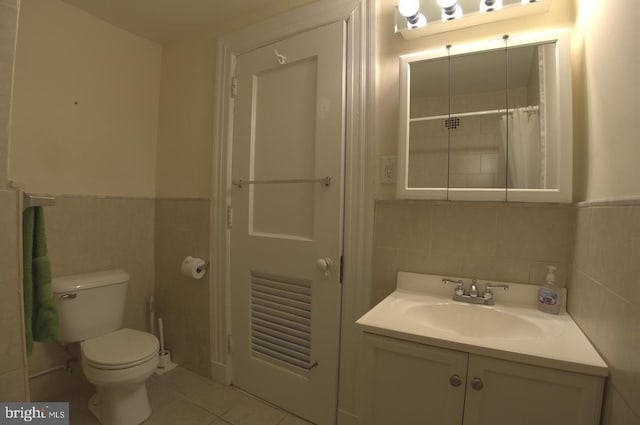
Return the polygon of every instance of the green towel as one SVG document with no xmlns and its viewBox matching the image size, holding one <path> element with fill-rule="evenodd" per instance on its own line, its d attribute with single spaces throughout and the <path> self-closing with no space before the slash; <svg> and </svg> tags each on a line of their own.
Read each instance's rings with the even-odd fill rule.
<svg viewBox="0 0 640 425">
<path fill-rule="evenodd" d="M 23 213 L 23 280 L 26 341 L 27 355 L 31 354 L 33 347 L 33 341 L 50 342 L 57 340 L 59 329 L 58 316 L 54 306 L 50 262 L 47 252 L 44 215 L 41 207 L 29 207 Z"/>
</svg>

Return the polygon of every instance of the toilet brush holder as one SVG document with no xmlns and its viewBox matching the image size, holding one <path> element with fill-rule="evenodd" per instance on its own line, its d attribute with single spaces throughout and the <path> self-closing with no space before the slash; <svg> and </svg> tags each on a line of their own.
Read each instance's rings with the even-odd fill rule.
<svg viewBox="0 0 640 425">
<path fill-rule="evenodd" d="M 162 368 L 166 368 L 171 362 L 171 355 L 169 350 L 163 350 L 159 352 L 159 363 L 158 367 Z"/>
<path fill-rule="evenodd" d="M 159 353 L 159 359 L 158 366 L 155 373 L 160 375 L 173 369 L 178 365 L 171 361 L 171 354 L 169 350 L 161 350 Z"/>
</svg>

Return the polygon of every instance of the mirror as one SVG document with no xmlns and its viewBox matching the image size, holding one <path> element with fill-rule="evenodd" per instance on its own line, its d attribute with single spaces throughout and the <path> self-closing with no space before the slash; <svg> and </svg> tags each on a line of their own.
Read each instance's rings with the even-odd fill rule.
<svg viewBox="0 0 640 425">
<path fill-rule="evenodd" d="M 501 40 L 488 43 L 403 56 L 400 61 L 402 91 L 398 197 L 403 198 L 517 201 L 571 202 L 571 97 L 568 40 L 565 32 L 554 36 L 532 36 L 513 39 Z"/>
</svg>

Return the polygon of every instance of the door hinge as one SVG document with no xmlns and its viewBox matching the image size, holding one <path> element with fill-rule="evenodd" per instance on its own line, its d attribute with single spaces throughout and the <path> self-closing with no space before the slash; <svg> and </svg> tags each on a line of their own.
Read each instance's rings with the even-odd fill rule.
<svg viewBox="0 0 640 425">
<path fill-rule="evenodd" d="M 232 206 L 229 205 L 227 208 L 227 228 L 230 229 L 232 228 L 233 224 L 233 210 Z"/>
<path fill-rule="evenodd" d="M 227 353 L 231 353 L 232 351 L 232 336 L 233 335 L 229 334 L 227 336 Z"/>
<path fill-rule="evenodd" d="M 235 76 L 231 78 L 231 98 L 234 99 L 236 98 L 237 94 L 238 87 L 238 83 L 237 76 L 236 78 Z"/>
<path fill-rule="evenodd" d="M 340 262 L 339 279 L 340 283 L 343 283 L 344 262 L 344 256 L 341 255 L 340 258 Z"/>
</svg>

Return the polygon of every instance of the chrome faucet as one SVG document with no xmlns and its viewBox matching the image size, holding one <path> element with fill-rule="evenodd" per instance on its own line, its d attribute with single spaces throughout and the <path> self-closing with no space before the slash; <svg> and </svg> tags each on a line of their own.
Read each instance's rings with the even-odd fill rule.
<svg viewBox="0 0 640 425">
<path fill-rule="evenodd" d="M 468 295 L 471 297 L 478 297 L 479 293 L 477 286 L 477 281 L 476 279 L 472 279 L 472 283 L 470 287 Z"/>
<path fill-rule="evenodd" d="M 494 294 L 492 290 L 497 288 L 501 288 L 505 291 L 509 291 L 509 285 L 503 284 L 499 284 L 485 283 L 485 289 L 481 294 L 479 290 L 478 291 L 477 280 L 473 278 L 468 292 L 465 291 L 463 279 L 454 280 L 443 276 L 442 281 L 443 284 L 454 284 L 456 285 L 454 293 L 453 300 L 458 301 L 475 304 L 494 305 Z"/>
</svg>

